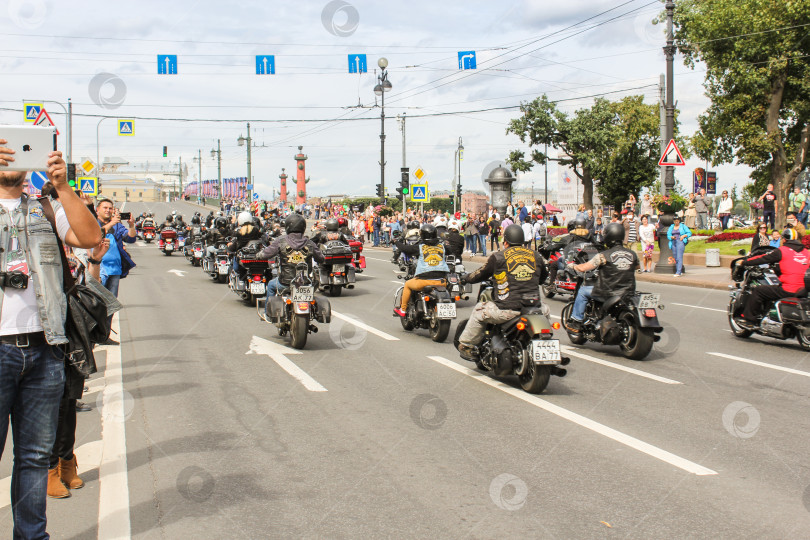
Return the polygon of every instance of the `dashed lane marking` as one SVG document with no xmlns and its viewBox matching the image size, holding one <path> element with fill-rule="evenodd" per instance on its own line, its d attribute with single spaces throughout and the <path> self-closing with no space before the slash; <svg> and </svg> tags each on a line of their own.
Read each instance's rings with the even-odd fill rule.
<svg viewBox="0 0 810 540">
<path fill-rule="evenodd" d="M 810 377 L 810 372 L 803 371 L 781 366 L 744 358 L 723 353 L 715 352 L 708 352 L 707 354 L 714 356 L 736 361 L 749 364 L 785 372 L 806 377 Z"/>
</svg>

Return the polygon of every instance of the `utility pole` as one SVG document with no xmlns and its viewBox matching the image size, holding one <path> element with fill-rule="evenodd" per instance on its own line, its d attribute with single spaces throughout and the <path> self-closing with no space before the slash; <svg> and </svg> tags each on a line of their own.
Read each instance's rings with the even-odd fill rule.
<svg viewBox="0 0 810 540">
<path fill-rule="evenodd" d="M 180 198 L 180 194 L 182 191 L 182 184 L 183 186 L 182 177 L 183 173 L 182 164 L 182 158 L 183 157 L 179 156 L 179 171 L 178 175 L 179 183 L 179 187 L 177 191 L 177 195 L 178 199 Z"/>
<path fill-rule="evenodd" d="M 202 168 L 201 166 L 202 162 L 201 153 L 201 149 L 198 149 L 198 180 L 199 184 L 197 185 L 202 185 Z"/>
<path fill-rule="evenodd" d="M 548 146 L 546 143 L 544 150 L 546 156 L 544 172 L 544 205 L 549 204 L 548 195 Z"/>
<path fill-rule="evenodd" d="M 250 134 L 250 123 L 247 123 L 247 168 L 248 184 L 251 185 L 251 189 L 248 190 L 248 204 L 252 199 L 252 180 L 251 157 L 251 152 L 252 140 Z"/>
<path fill-rule="evenodd" d="M 407 168 L 406 159 L 406 120 L 405 113 L 401 114 L 403 115 L 397 117 L 400 121 L 400 126 L 402 133 L 402 168 Z M 402 213 L 404 217 L 406 208 L 406 198 L 407 196 L 404 192 L 402 195 Z"/>
<path fill-rule="evenodd" d="M 663 155 L 669 140 L 666 137 L 666 124 L 667 120 L 666 111 L 666 76 L 661 73 L 659 83 L 659 105 L 660 127 L 660 154 Z M 666 190 L 665 186 L 666 182 L 666 167 L 662 166 L 660 169 L 660 192 L 662 195 L 666 194 Z"/>
<path fill-rule="evenodd" d="M 68 100 L 67 136 L 67 163 L 71 163 L 72 161 L 72 102 L 70 97 Z"/>
<path fill-rule="evenodd" d="M 666 97 L 666 135 L 665 133 L 666 144 L 674 138 L 674 112 L 675 108 L 674 101 L 674 57 L 676 50 L 674 43 L 673 26 L 673 20 L 675 4 L 673 0 L 669 0 L 665 3 L 667 22 L 667 43 L 664 49 L 666 57 L 666 76 L 667 80 Z M 665 194 L 671 193 L 674 189 L 675 182 L 674 177 L 674 167 L 669 165 L 665 167 Z"/>
</svg>

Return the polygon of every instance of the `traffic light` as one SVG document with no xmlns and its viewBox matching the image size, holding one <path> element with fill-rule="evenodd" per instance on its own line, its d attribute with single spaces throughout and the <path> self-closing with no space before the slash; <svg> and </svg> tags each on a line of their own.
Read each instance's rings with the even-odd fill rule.
<svg viewBox="0 0 810 540">
<path fill-rule="evenodd" d="M 462 192 L 462 187 L 460 184 L 457 186 L 456 193 L 456 197 L 459 203 L 461 202 Z"/>
<path fill-rule="evenodd" d="M 377 184 L 376 187 L 376 195 L 379 197 L 383 197 L 384 193 L 383 192 L 382 184 Z"/>
<path fill-rule="evenodd" d="M 167 146 L 163 146 L 163 157 L 167 157 Z"/>
<path fill-rule="evenodd" d="M 71 163 L 67 165 L 67 177 L 69 185 L 74 190 L 79 188 L 77 180 L 76 169 L 76 164 Z"/>
<path fill-rule="evenodd" d="M 396 190 L 398 194 L 403 195 L 408 195 L 409 191 L 409 168 L 404 166 L 401 170 L 401 176 L 400 187 Z"/>
</svg>

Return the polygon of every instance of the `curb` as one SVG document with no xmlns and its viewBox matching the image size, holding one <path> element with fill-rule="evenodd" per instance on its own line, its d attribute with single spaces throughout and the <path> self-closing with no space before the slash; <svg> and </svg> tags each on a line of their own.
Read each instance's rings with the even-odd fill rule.
<svg viewBox="0 0 810 540">
<path fill-rule="evenodd" d="M 726 282 L 722 282 L 703 280 L 684 278 L 674 278 L 674 276 L 664 275 L 656 275 L 653 273 L 636 275 L 637 282 L 646 282 L 699 288 L 721 290 L 727 290 L 729 285 L 732 285 L 731 281 Z"/>
</svg>

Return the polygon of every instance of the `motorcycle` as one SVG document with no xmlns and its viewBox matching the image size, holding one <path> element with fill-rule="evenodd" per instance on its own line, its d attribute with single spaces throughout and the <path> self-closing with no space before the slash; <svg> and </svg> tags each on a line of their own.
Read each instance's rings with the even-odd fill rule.
<svg viewBox="0 0 810 540">
<path fill-rule="evenodd" d="M 151 226 L 146 226 L 141 229 L 143 239 L 146 244 L 150 243 L 154 240 L 156 235 L 155 231 L 155 227 Z"/>
<path fill-rule="evenodd" d="M 213 259 L 206 256 L 202 257 L 202 268 L 203 272 L 209 275 L 212 279 L 221 283 L 226 283 L 230 267 L 230 261 L 226 249 L 227 241 L 221 240 L 215 244 L 216 250 Z"/>
<path fill-rule="evenodd" d="M 366 258 L 362 255 L 363 247 L 363 242 L 355 239 L 352 236 L 349 240 L 349 246 L 352 252 L 352 263 L 356 273 L 362 273 L 366 267 Z"/>
<path fill-rule="evenodd" d="M 342 242 L 333 240 L 326 243 L 321 250 L 325 260 L 323 264 L 319 264 L 315 272 L 315 284 L 317 288 L 328 292 L 331 297 L 339 297 L 343 288 L 353 289 L 355 285 L 355 268 L 353 264 L 353 254 L 350 247 Z"/>
<path fill-rule="evenodd" d="M 308 267 L 306 263 L 299 263 L 296 267 L 296 275 L 289 287 L 285 287 L 279 290 L 279 295 L 266 298 L 260 298 L 256 301 L 258 317 L 266 322 L 276 325 L 279 336 L 290 334 L 291 346 L 296 349 L 304 349 L 309 333 L 318 333 L 318 327 L 312 321 L 327 324 L 331 323 L 331 306 L 327 298 L 315 295 L 316 288 L 308 275 Z"/>
<path fill-rule="evenodd" d="M 251 244 L 238 251 L 236 255 L 239 271 L 231 269 L 229 276 L 229 288 L 237 294 L 247 303 L 255 303 L 255 300 L 265 296 L 267 283 L 273 277 L 269 265 L 270 261 L 266 259 L 258 259 L 257 255 L 261 247 L 257 244 Z"/>
<path fill-rule="evenodd" d="M 431 338 L 434 342 L 444 342 L 449 334 L 451 323 L 457 316 L 455 300 L 444 286 L 428 286 L 421 290 L 411 294 L 406 311 L 406 316 L 399 319 L 404 330 L 411 331 L 417 328 L 427 328 Z M 400 307 L 404 285 L 396 291 L 394 298 L 394 308 Z M 403 275 L 398 278 L 403 279 Z"/>
<path fill-rule="evenodd" d="M 553 330 L 560 327 L 559 323 L 550 323 L 539 306 L 526 306 L 521 309 L 521 314 L 513 319 L 502 324 L 486 324 L 483 341 L 478 345 L 479 359 L 475 362 L 478 369 L 501 377 L 515 375 L 524 391 L 534 394 L 540 394 L 547 386 L 551 376 L 565 377 L 567 370 L 561 367 L 570 364 L 570 358 L 561 355 L 559 339 L 553 339 Z M 479 296 L 479 302 L 492 301 L 492 283 L 484 283 Z M 458 325 L 454 339 L 454 345 L 458 350 L 460 337 L 469 322 L 469 318 Z"/>
<path fill-rule="evenodd" d="M 160 232 L 160 236 L 158 242 L 158 247 L 166 256 L 170 256 L 177 248 L 177 231 L 173 228 L 167 227 Z"/>
<path fill-rule="evenodd" d="M 748 338 L 754 333 L 783 340 L 796 338 L 803 350 L 810 350 L 810 297 L 789 297 L 778 300 L 768 307 L 767 312 L 759 321 L 747 321 L 758 325 L 753 328 L 743 327 L 737 319 L 741 315 L 754 287 L 761 285 L 779 285 L 780 283 L 772 265 L 745 267 L 740 263 L 747 258 L 744 256 L 731 261 L 731 278 L 736 284 L 729 286 L 731 298 L 727 309 L 729 324 L 733 334 L 739 338 Z M 751 253 L 757 254 L 774 248 L 763 246 Z M 741 250 L 739 255 L 745 255 L 745 251 Z"/>
<path fill-rule="evenodd" d="M 550 270 L 562 260 L 564 264 L 576 259 L 580 262 L 585 262 L 598 253 L 597 247 L 593 244 L 583 241 L 576 241 L 561 249 L 552 240 L 548 240 L 538 250 L 546 260 L 548 269 L 547 276 L 541 287 L 546 298 L 552 298 L 556 295 L 569 295 L 574 296 L 577 288 L 578 277 L 575 271 L 566 266 L 555 273 Z"/>
<path fill-rule="evenodd" d="M 607 345 L 618 345 L 623 355 L 628 359 L 639 360 L 646 358 L 652 349 L 654 342 L 660 341 L 663 329 L 658 320 L 657 309 L 664 309 L 660 302 L 660 294 L 654 294 L 638 292 L 630 292 L 626 294 L 614 296 L 604 301 L 591 298 L 587 304 L 579 335 L 566 330 L 571 344 L 580 345 L 590 341 Z M 570 318 L 574 304 L 573 300 L 562 309 L 561 320 L 566 321 Z"/>
<path fill-rule="evenodd" d="M 447 288 L 449 293 L 456 301 L 469 299 L 469 295 L 472 291 L 472 284 L 467 284 L 461 285 L 460 278 L 467 274 L 464 266 L 461 261 L 457 259 L 454 255 L 446 255 L 445 261 L 450 269 L 447 280 L 448 284 Z"/>
</svg>

